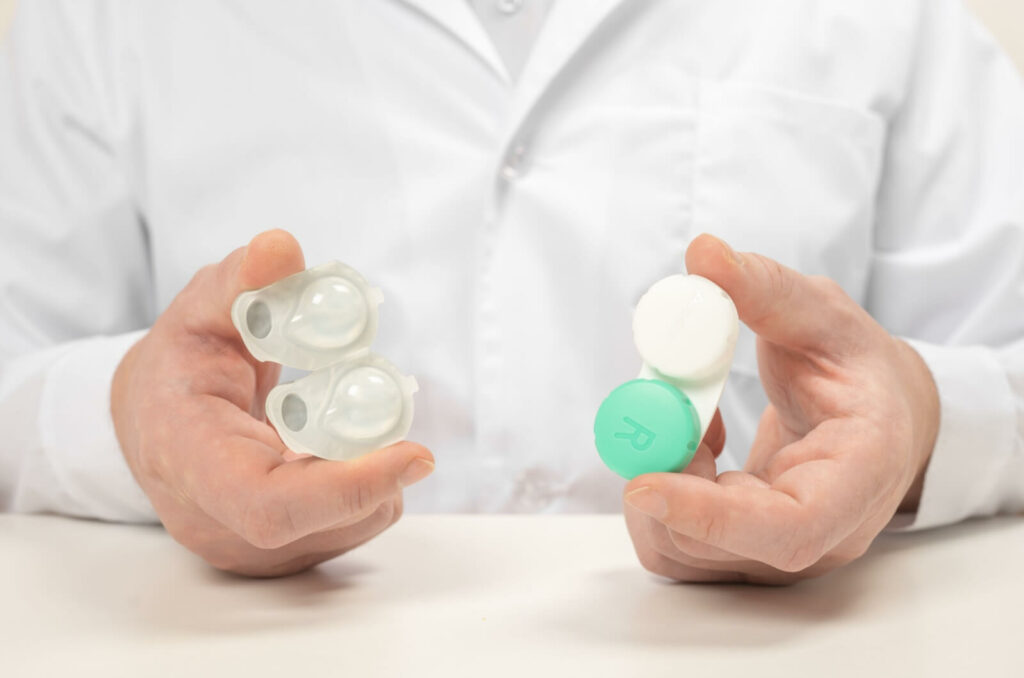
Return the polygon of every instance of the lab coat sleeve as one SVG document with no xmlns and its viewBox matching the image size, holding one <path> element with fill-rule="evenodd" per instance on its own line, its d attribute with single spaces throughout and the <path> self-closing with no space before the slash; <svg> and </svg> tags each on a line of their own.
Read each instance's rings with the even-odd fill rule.
<svg viewBox="0 0 1024 678">
<path fill-rule="evenodd" d="M 125 55 L 118 30 L 101 2 L 33 0 L 18 3 L 13 25 L 0 54 L 0 409 L 0 509 L 11 512 L 48 512 L 119 521 L 153 521 L 155 513 L 127 467 L 114 434 L 109 408 L 110 379 L 119 361 L 151 319 L 152 292 L 145 233 L 127 179 L 131 162 L 124 150 L 132 133 L 129 75 L 114 65 Z"/>
<path fill-rule="evenodd" d="M 904 98 L 892 119 L 885 173 L 880 190 L 868 309 L 891 332 L 909 340 L 926 361 L 939 388 L 941 419 L 937 442 L 925 475 L 923 497 L 915 515 L 898 515 L 891 529 L 918 529 L 953 523 L 970 517 L 1022 510 L 1024 506 L 1024 87 L 1018 71 L 958 0 L 921 1 L 919 33 L 912 65 L 907 69 Z"/>
</svg>

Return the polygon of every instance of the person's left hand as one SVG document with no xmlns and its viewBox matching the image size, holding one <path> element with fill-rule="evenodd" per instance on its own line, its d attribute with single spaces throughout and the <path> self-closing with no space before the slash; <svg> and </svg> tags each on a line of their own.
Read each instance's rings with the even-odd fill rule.
<svg viewBox="0 0 1024 678">
<path fill-rule="evenodd" d="M 687 271 L 712 280 L 732 296 L 741 319 L 758 335 L 758 368 L 770 403 L 764 412 L 744 471 L 716 474 L 715 459 L 726 437 L 718 417 L 685 473 L 640 475 L 628 484 L 624 493 L 626 522 L 642 565 L 653 572 L 680 581 L 782 584 L 828 572 L 861 556 L 898 510 L 915 510 L 938 428 L 939 408 L 937 389 L 926 364 L 909 345 L 891 336 L 831 280 L 805 276 L 757 254 L 738 254 L 714 237 L 701 236 L 692 243 L 686 254 Z"/>
</svg>

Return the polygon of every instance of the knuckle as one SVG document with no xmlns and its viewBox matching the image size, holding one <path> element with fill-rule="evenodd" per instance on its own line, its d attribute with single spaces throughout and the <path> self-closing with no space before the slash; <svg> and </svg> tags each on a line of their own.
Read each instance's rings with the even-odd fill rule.
<svg viewBox="0 0 1024 678">
<path fill-rule="evenodd" d="M 284 510 L 276 502 L 256 502 L 247 509 L 243 521 L 240 536 L 253 546 L 260 549 L 267 550 L 278 548 L 286 544 L 288 532 L 287 526 L 291 521 L 288 512 Z"/>
<path fill-rule="evenodd" d="M 799 548 L 784 555 L 775 567 L 783 572 L 790 573 L 798 573 L 812 566 L 817 562 L 818 558 L 810 549 L 804 548 Z"/>
<path fill-rule="evenodd" d="M 691 541 L 689 537 L 669 527 L 663 526 L 662 529 L 656 531 L 655 544 L 657 549 L 664 555 L 677 554 L 681 552 L 685 552 Z"/>
<path fill-rule="evenodd" d="M 400 501 L 388 500 L 377 507 L 370 517 L 366 519 L 365 524 L 368 531 L 374 535 L 377 535 L 393 526 L 401 515 L 402 509 Z"/>
<path fill-rule="evenodd" d="M 339 509 L 342 514 L 349 516 L 359 515 L 365 513 L 373 508 L 373 498 L 374 494 L 369 483 L 362 481 L 358 481 L 341 493 L 339 499 L 340 504 Z"/>
<path fill-rule="evenodd" d="M 866 540 L 858 540 L 842 545 L 826 555 L 823 559 L 828 561 L 834 567 L 842 566 L 863 557 L 870 548 L 871 542 Z"/>
<path fill-rule="evenodd" d="M 772 295 L 777 298 L 787 298 L 791 296 L 793 292 L 794 277 L 781 264 L 771 258 L 759 258 L 764 271 L 768 288 Z"/>
<path fill-rule="evenodd" d="M 400 493 L 392 503 L 391 501 L 391 519 L 389 525 L 393 525 L 400 520 L 404 513 L 404 502 Z"/>
<path fill-rule="evenodd" d="M 649 572 L 662 576 L 667 576 L 668 569 L 666 565 L 667 558 L 649 547 L 638 547 L 636 550 L 639 561 L 642 567 Z"/>
<path fill-rule="evenodd" d="M 704 511 L 697 516 L 696 533 L 697 540 L 706 544 L 716 545 L 721 543 L 725 535 L 725 524 L 721 517 L 712 511 Z"/>
<path fill-rule="evenodd" d="M 772 564 L 775 568 L 788 573 L 797 573 L 807 569 L 818 563 L 825 554 L 824 537 L 812 533 L 808 538 L 795 540 L 792 545 L 781 554 L 778 562 Z"/>
<path fill-rule="evenodd" d="M 220 571 L 244 575 L 252 566 L 252 549 L 241 539 L 218 525 L 201 523 L 197 525 L 194 521 L 173 519 L 163 519 L 164 525 L 168 532 L 176 541 L 201 558 L 210 566 Z"/>
<path fill-rule="evenodd" d="M 679 551 L 686 552 L 691 545 L 690 539 L 685 535 L 672 529 L 668 529 L 666 533 L 667 533 L 668 542 L 675 551 Z"/>
<path fill-rule="evenodd" d="M 385 501 L 372 513 L 373 523 L 381 529 L 384 529 L 394 523 L 393 518 L 395 510 L 395 506 L 393 501 Z"/>
<path fill-rule="evenodd" d="M 702 566 L 708 561 L 718 560 L 722 552 L 718 546 L 710 545 L 670 529 L 669 538 L 674 548 L 673 553 L 667 555 L 673 559 L 688 563 L 696 567 Z"/>
</svg>

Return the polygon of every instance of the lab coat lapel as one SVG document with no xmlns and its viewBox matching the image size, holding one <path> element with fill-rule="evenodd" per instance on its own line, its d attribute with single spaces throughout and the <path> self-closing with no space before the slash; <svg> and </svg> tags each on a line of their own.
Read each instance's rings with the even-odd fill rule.
<svg viewBox="0 0 1024 678">
<path fill-rule="evenodd" d="M 555 1 L 532 50 L 517 86 L 512 112 L 508 120 L 505 144 L 506 150 L 513 142 L 519 130 L 562 70 L 610 14 L 620 5 L 630 0 L 587 0 L 583 1 L 565 0 Z"/>
<path fill-rule="evenodd" d="M 462 42 L 508 85 L 511 80 L 503 60 L 475 14 L 466 0 L 400 0 L 433 20 L 452 34 Z"/>
</svg>

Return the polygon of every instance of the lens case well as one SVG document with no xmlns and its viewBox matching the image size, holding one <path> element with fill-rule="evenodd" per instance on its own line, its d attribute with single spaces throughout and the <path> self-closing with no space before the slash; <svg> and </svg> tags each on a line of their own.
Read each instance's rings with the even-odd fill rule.
<svg viewBox="0 0 1024 678">
<path fill-rule="evenodd" d="M 411 426 L 413 412 L 412 397 L 417 389 L 416 379 L 401 374 L 390 362 L 378 356 L 368 353 L 313 372 L 298 380 L 275 387 L 268 395 L 266 405 L 267 416 L 286 445 L 294 451 L 331 459 L 352 459 L 403 439 Z"/>
<path fill-rule="evenodd" d="M 231 318 L 246 347 L 255 358 L 311 371 L 308 376 L 276 387 L 267 395 L 266 414 L 284 443 L 294 451 L 331 459 L 351 459 L 402 440 L 411 426 L 416 379 L 404 375 L 387 360 L 369 351 L 379 325 L 377 308 L 384 297 L 354 269 L 339 262 L 331 262 L 288 277 L 266 287 L 241 293 L 232 305 Z"/>
<path fill-rule="evenodd" d="M 376 335 L 378 320 L 377 308 L 384 298 L 379 289 L 370 287 L 365 278 L 354 269 L 340 262 L 333 261 L 287 277 L 266 287 L 241 293 L 232 305 L 232 320 L 249 352 L 258 360 L 276 362 L 302 370 L 314 370 L 339 362 L 349 355 L 368 349 Z"/>
<path fill-rule="evenodd" d="M 601 457 L 609 468 L 628 479 L 645 473 L 681 471 L 690 463 L 713 418 L 727 378 L 735 349 L 739 328 L 737 310 L 726 292 L 709 280 L 695 275 L 674 275 L 655 283 L 638 302 L 633 319 L 634 342 L 643 362 L 638 378 L 616 388 L 599 407 L 594 426 L 595 443 Z"/>
</svg>

